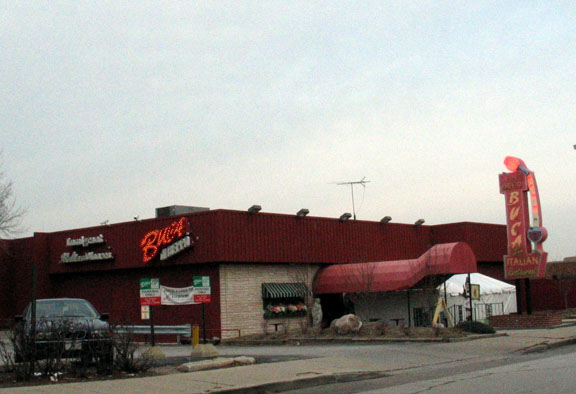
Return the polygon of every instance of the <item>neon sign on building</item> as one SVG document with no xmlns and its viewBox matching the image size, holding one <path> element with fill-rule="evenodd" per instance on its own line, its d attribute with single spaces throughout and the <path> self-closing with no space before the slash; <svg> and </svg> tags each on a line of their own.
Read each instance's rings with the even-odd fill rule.
<svg viewBox="0 0 576 394">
<path fill-rule="evenodd" d="M 542 217 L 540 201 L 535 176 L 533 172 L 529 170 L 523 161 L 515 157 L 507 156 L 503 162 L 511 173 L 503 173 L 499 175 L 500 193 L 505 194 L 507 223 L 508 254 L 504 256 L 505 278 L 510 279 L 518 279 L 525 278 L 536 279 L 544 277 L 545 273 L 547 254 L 543 249 L 543 243 L 547 237 L 547 231 L 542 225 Z M 527 192 L 529 192 L 531 209 L 528 208 Z M 531 213 L 533 225 L 529 227 L 529 217 Z"/>
<path fill-rule="evenodd" d="M 160 253 L 160 260 L 165 260 L 179 253 L 193 245 L 196 239 L 192 239 L 188 231 L 189 223 L 187 218 L 183 217 L 162 229 L 149 231 L 141 240 L 140 245 L 142 252 L 142 261 L 147 264 Z"/>
</svg>

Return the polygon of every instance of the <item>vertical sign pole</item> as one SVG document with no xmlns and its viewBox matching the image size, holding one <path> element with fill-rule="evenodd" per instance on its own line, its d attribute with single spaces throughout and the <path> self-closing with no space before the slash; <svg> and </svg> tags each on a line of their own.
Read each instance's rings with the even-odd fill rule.
<svg viewBox="0 0 576 394">
<path fill-rule="evenodd" d="M 198 291 L 194 297 L 194 302 L 201 302 L 202 312 L 202 320 L 203 340 L 204 345 L 207 343 L 206 336 L 206 324 L 205 307 L 205 303 L 210 302 L 210 296 L 211 292 L 210 287 L 210 276 L 193 276 L 193 282 L 194 292 Z"/>
<path fill-rule="evenodd" d="M 469 272 L 468 275 L 468 279 L 467 277 L 468 285 L 468 295 L 470 307 L 470 321 L 474 321 L 474 311 L 472 302 L 471 285 L 471 276 Z"/>
<path fill-rule="evenodd" d="M 154 323 L 154 306 L 150 305 L 150 319 L 151 337 L 151 345 L 153 348 L 156 344 L 155 338 Z"/>
<path fill-rule="evenodd" d="M 407 293 L 407 297 L 408 315 L 408 327 L 410 327 L 412 326 L 411 319 L 411 313 L 412 315 L 411 308 L 410 290 L 411 289 L 408 289 Z"/>
<path fill-rule="evenodd" d="M 450 311 L 448 309 L 447 296 L 446 279 L 443 284 L 444 290 L 444 301 L 445 315 L 449 315 L 450 313 Z M 446 327 L 450 327 L 448 325 L 448 319 L 446 322 Z"/>
<path fill-rule="evenodd" d="M 161 290 L 160 282 L 158 278 L 141 278 L 140 281 L 140 298 L 141 306 L 149 306 L 150 331 L 151 337 L 151 345 L 154 347 L 156 344 L 155 338 L 154 321 L 154 305 L 161 305 Z"/>
<path fill-rule="evenodd" d="M 531 291 L 530 286 L 530 280 L 529 278 L 525 278 L 525 285 L 526 305 L 526 310 L 528 315 L 531 315 L 532 313 Z"/>
<path fill-rule="evenodd" d="M 517 313 L 520 314 L 524 313 L 523 312 L 522 297 L 523 292 L 522 291 L 521 280 L 519 279 L 515 279 L 516 293 L 516 294 Z"/>
<path fill-rule="evenodd" d="M 205 303 L 202 303 L 202 317 L 203 335 L 203 343 L 205 344 L 207 343 L 206 338 L 206 328 L 205 309 Z"/>
</svg>

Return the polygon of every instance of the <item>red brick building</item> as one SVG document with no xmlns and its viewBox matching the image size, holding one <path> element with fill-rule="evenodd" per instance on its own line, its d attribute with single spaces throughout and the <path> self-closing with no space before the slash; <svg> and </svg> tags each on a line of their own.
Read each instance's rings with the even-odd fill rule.
<svg viewBox="0 0 576 394">
<path fill-rule="evenodd" d="M 35 233 L 32 237 L 3 241 L 0 253 L 0 275 L 4 290 L 0 294 L 0 318 L 7 319 L 21 312 L 31 297 L 33 266 L 38 270 L 37 298 L 58 297 L 76 297 L 89 299 L 99 311 L 110 313 L 112 319 L 133 324 L 145 324 L 140 315 L 139 284 L 140 278 L 159 278 L 162 285 L 173 287 L 191 286 L 193 276 L 210 276 L 212 302 L 205 304 L 209 336 L 228 336 L 262 331 L 267 322 L 263 320 L 263 283 L 283 283 L 303 282 L 310 288 L 316 271 L 323 266 L 333 264 L 412 259 L 424 254 L 432 245 L 451 242 L 466 242 L 474 252 L 479 272 L 503 280 L 502 256 L 506 253 L 506 226 L 466 222 L 433 226 L 346 220 L 304 216 L 224 210 L 209 210 L 181 215 L 49 233 Z M 157 324 L 201 323 L 201 305 L 156 306 L 155 317 Z M 545 298 L 533 295 L 534 309 L 557 307 L 552 297 Z M 181 230 L 192 237 L 190 244 L 173 245 L 182 235 Z M 538 285 L 534 280 L 533 294 L 554 284 Z M 175 229 L 175 225 L 184 217 L 186 229 Z"/>
</svg>

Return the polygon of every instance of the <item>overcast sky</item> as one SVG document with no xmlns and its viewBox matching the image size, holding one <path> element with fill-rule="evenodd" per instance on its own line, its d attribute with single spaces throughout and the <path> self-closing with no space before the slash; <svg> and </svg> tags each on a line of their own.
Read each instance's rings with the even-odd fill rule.
<svg viewBox="0 0 576 394">
<path fill-rule="evenodd" d="M 388 214 L 395 222 L 410 223 L 423 217 L 428 225 L 464 221 L 505 224 L 504 197 L 499 193 L 498 174 L 506 170 L 502 162 L 506 155 L 521 157 L 535 173 L 541 192 L 543 222 L 550 234 L 545 246 L 553 260 L 576 255 L 576 83 L 576 4 L 572 1 L 238 1 L 0 1 L 0 141 L 4 171 L 13 182 L 17 201 L 28 209 L 24 235 L 98 225 L 106 219 L 113 223 L 154 216 L 154 208 L 176 204 L 242 210 L 259 203 L 265 212 L 292 214 L 306 206 L 312 216 L 335 217 L 352 210 L 350 188 L 333 182 L 369 180 L 365 188 L 355 187 L 356 211 L 359 220 L 377 220 Z"/>
</svg>

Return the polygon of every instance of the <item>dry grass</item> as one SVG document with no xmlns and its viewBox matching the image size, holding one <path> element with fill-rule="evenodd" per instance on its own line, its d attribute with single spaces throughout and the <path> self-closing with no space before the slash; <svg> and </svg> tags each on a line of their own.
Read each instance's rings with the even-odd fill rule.
<svg viewBox="0 0 576 394">
<path fill-rule="evenodd" d="M 372 338 L 376 339 L 381 338 L 397 338 L 401 339 L 412 338 L 426 339 L 427 338 L 457 338 L 466 336 L 466 334 L 457 328 L 440 328 L 418 327 L 411 327 L 391 325 L 384 324 L 380 322 L 364 323 L 359 332 L 345 335 L 338 335 L 330 328 L 319 330 L 310 329 L 305 332 L 300 333 L 296 332 L 287 333 L 279 332 L 274 332 L 266 334 L 255 334 L 243 336 L 239 338 L 234 338 L 233 342 L 244 341 L 248 342 L 262 340 L 296 340 L 305 338 L 310 339 L 316 338 L 320 339 L 333 338 Z"/>
</svg>

